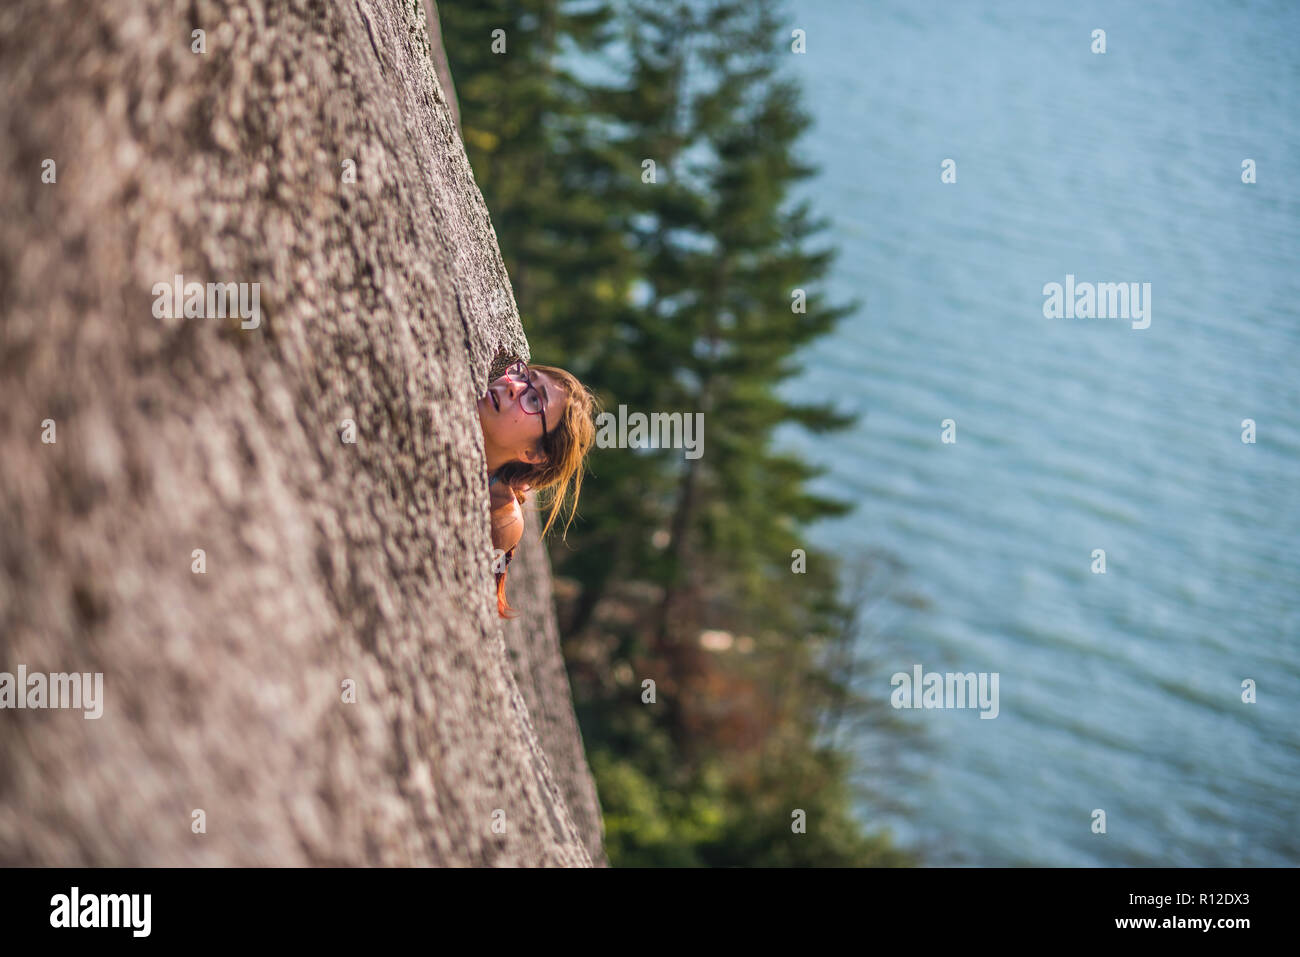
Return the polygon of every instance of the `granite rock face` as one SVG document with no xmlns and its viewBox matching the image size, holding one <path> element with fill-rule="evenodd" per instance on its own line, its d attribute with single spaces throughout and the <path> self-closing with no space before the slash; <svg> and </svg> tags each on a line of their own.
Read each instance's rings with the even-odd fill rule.
<svg viewBox="0 0 1300 957">
<path fill-rule="evenodd" d="M 494 361 L 529 352 L 491 225 L 434 71 L 422 6 L 397 0 L 87 4 L 15 0 L 0 15 L 0 673 L 103 673 L 102 718 L 77 709 L 0 709 L 0 865 L 584 865 L 602 861 L 599 814 L 558 650 L 544 551 L 529 549 L 511 565 L 510 599 L 527 617 L 504 626 L 495 613 L 485 465 L 475 409 Z M 186 283 L 239 284 L 249 308 L 230 317 L 211 290 L 192 297 Z M 194 314 L 168 315 L 177 277 Z"/>
<path fill-rule="evenodd" d="M 505 639 L 514 677 L 525 701 L 542 748 L 549 757 L 560 792 L 593 861 L 606 866 L 602 814 L 573 707 L 572 696 L 560 644 L 549 557 L 541 541 L 539 513 L 525 505 L 525 533 L 510 564 L 507 579 L 507 599 L 519 615 L 506 626 Z M 551 534 L 556 535 L 564 520 L 560 518 Z"/>
</svg>

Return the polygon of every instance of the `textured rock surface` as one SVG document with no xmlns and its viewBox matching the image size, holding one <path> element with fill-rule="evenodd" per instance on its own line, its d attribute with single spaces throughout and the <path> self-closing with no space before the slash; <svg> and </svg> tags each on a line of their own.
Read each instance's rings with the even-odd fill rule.
<svg viewBox="0 0 1300 957">
<path fill-rule="evenodd" d="M 558 658 L 529 662 L 527 696 L 539 716 L 540 739 L 510 668 L 493 598 L 485 468 L 474 407 L 495 356 L 528 352 L 493 232 L 432 69 L 422 8 L 397 1 L 83 4 L 23 0 L 0 12 L 0 671 L 104 672 L 104 717 L 87 721 L 75 710 L 0 711 L 0 864 L 178 865 L 421 864 L 587 864 L 599 849 L 599 817 Z M 242 330 L 238 318 L 155 319 L 153 286 L 181 273 L 186 281 L 260 283 L 261 326 Z M 512 646 L 554 655 L 549 596 L 527 595 L 523 568 L 544 562 L 539 548 L 512 565 L 511 600 L 529 608 L 531 625 L 510 624 Z M 205 29 L 207 53 L 191 53 L 193 29 Z M 44 159 L 56 161 L 57 183 L 40 182 Z M 356 704 L 341 702 L 343 680 L 356 681 Z M 344 419 L 356 421 L 356 444 L 340 440 Z M 41 443 L 44 419 L 55 420 L 57 442 Z M 206 834 L 191 833 L 194 810 L 206 813 Z M 356 161 L 356 183 L 341 182 L 345 159 Z M 206 573 L 192 572 L 193 550 L 205 550 Z M 553 774 L 543 743 L 565 764 Z M 505 834 L 492 831 L 496 810 L 504 812 Z M 581 827 L 565 805 L 576 794 Z"/>
<path fill-rule="evenodd" d="M 603 822 L 594 783 L 587 764 L 560 645 L 549 558 L 541 542 L 538 512 L 525 508 L 525 529 L 507 578 L 507 598 L 520 616 L 507 624 L 505 638 L 513 673 L 525 700 L 543 750 L 549 756 L 561 794 L 594 862 L 605 865 Z M 564 521 L 560 519 L 551 534 L 558 535 Z"/>
<path fill-rule="evenodd" d="M 454 124 L 459 131 L 460 123 L 458 101 L 448 59 L 443 45 L 439 14 L 435 0 L 425 0 L 424 6 L 427 14 L 426 24 L 430 45 L 431 58 Z"/>
</svg>

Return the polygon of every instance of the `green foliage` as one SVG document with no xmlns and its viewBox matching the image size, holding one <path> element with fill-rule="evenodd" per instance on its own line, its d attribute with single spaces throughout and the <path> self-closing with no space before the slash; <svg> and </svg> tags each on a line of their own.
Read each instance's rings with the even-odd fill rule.
<svg viewBox="0 0 1300 957">
<path fill-rule="evenodd" d="M 847 811 L 849 803 L 843 782 L 845 771 L 842 756 L 826 750 L 808 750 L 801 759 L 794 756 L 784 764 L 780 778 L 761 781 L 757 787 L 740 790 L 727 783 L 727 773 L 715 763 L 702 766 L 689 781 L 665 784 L 662 779 L 645 774 L 632 759 L 594 750 L 590 761 L 603 808 L 606 851 L 612 866 L 739 866 L 854 867 L 911 866 L 911 857 L 894 849 L 887 835 L 863 835 L 860 824 Z M 796 815 L 802 811 L 802 831 L 796 831 Z"/>
<path fill-rule="evenodd" d="M 680 788 L 665 787 L 658 778 L 645 774 L 632 759 L 614 757 L 605 751 L 594 751 L 591 756 L 591 764 L 602 806 L 607 856 L 613 866 L 702 866 L 707 862 L 698 848 L 718 845 L 723 835 L 727 810 L 721 774 L 708 769 Z"/>
<path fill-rule="evenodd" d="M 685 460 L 681 450 L 595 449 L 569 544 L 552 544 L 555 573 L 577 585 L 562 622 L 577 711 L 601 797 L 611 861 L 624 864 L 890 864 L 904 862 L 885 838 L 865 836 L 853 818 L 844 756 L 812 744 L 826 710 L 853 700 L 818 654 L 845 626 L 833 561 L 809 549 L 807 574 L 791 574 L 791 556 L 812 521 L 845 514 L 851 504 L 811 494 L 806 485 L 821 472 L 773 446 L 782 424 L 827 433 L 850 424 L 828 405 L 787 402 L 778 387 L 798 370 L 793 356 L 858 306 L 828 302 L 820 287 L 835 251 L 815 243 L 825 227 L 795 191 L 815 171 L 798 160 L 797 142 L 809 124 L 798 89 L 781 71 L 788 49 L 776 0 L 640 0 L 562 3 L 557 0 L 466 0 L 439 4 L 444 42 L 458 91 L 466 148 L 492 217 L 536 361 L 567 367 L 595 392 L 606 410 L 704 412 L 704 455 Z M 756 645 L 753 653 L 717 655 L 699 650 L 700 629 L 724 629 Z M 662 697 L 658 705 L 642 704 L 637 684 L 654 676 Z M 808 811 L 808 833 L 790 832 L 792 808 Z M 507 53 L 492 53 L 492 31 L 505 30 Z M 795 289 L 806 294 L 806 311 L 791 309 Z M 654 161 L 655 181 L 643 179 L 646 159 Z"/>
</svg>

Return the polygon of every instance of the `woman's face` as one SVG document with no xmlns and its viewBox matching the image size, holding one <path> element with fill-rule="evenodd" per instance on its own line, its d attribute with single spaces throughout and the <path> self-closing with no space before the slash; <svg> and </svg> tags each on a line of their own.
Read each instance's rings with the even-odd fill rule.
<svg viewBox="0 0 1300 957">
<path fill-rule="evenodd" d="M 529 385 L 504 375 L 491 383 L 487 393 L 478 400 L 477 407 L 485 440 L 489 472 L 508 461 L 519 460 L 536 464 L 546 458 L 538 449 L 543 433 L 543 415 L 529 413 L 522 404 Z M 560 423 L 567 401 L 567 394 L 562 384 L 547 373 L 530 369 L 527 374 L 532 387 L 540 395 L 547 431 L 553 431 Z"/>
</svg>

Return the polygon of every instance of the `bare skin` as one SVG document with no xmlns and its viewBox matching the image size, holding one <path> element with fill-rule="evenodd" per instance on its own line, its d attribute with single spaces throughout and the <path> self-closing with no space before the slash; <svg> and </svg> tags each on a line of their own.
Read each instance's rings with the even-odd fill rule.
<svg viewBox="0 0 1300 957">
<path fill-rule="evenodd" d="M 515 495 L 508 487 L 501 483 L 490 486 L 491 529 L 493 548 L 508 551 L 516 545 L 522 536 L 523 528 L 523 516 Z"/>
<path fill-rule="evenodd" d="M 539 464 L 547 458 L 540 448 L 543 427 L 542 416 L 527 413 L 519 403 L 528 386 L 503 375 L 491 384 L 488 391 L 477 403 L 489 474 L 511 460 Z M 522 512 L 511 489 L 499 482 L 489 486 L 493 548 L 507 551 L 514 547 L 522 536 L 524 524 Z M 554 429 L 562 417 L 567 401 L 567 394 L 562 384 L 546 373 L 530 370 L 530 381 L 542 397 L 547 429 Z"/>
</svg>

